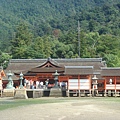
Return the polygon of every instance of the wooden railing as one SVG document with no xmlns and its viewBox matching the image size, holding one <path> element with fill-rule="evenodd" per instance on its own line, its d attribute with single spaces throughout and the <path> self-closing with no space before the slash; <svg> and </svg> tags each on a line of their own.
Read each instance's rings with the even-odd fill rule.
<svg viewBox="0 0 120 120">
<path fill-rule="evenodd" d="M 120 90 L 120 84 L 106 84 L 106 90 Z"/>
</svg>

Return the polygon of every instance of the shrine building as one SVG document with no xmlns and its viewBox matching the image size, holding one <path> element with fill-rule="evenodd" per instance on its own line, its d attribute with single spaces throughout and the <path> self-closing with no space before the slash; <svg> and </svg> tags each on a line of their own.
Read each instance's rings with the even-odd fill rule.
<svg viewBox="0 0 120 120">
<path fill-rule="evenodd" d="M 24 76 L 24 80 L 25 79 L 29 81 L 32 80 L 36 85 L 36 81 L 40 82 L 42 81 L 43 82 L 43 86 L 45 86 L 46 79 L 47 80 L 49 80 L 48 87 L 51 88 L 54 86 L 54 75 L 56 71 L 58 74 L 58 83 L 64 82 L 66 85 L 66 92 L 73 95 L 74 97 L 74 94 L 78 96 L 83 94 L 89 96 L 93 91 L 94 90 L 95 91 L 95 95 L 102 96 L 119 96 L 120 94 L 120 68 L 118 67 L 107 67 L 106 62 L 101 59 L 103 58 L 81 58 L 61 59 L 53 59 L 49 58 L 47 59 L 11 59 L 7 68 L 5 71 L 6 74 L 10 71 L 15 74 L 12 77 L 14 85 L 14 87 L 18 87 L 20 84 L 19 76 L 21 72 Z M 8 80 L 7 76 L 3 78 L 3 87 L 5 88 L 8 82 Z"/>
</svg>

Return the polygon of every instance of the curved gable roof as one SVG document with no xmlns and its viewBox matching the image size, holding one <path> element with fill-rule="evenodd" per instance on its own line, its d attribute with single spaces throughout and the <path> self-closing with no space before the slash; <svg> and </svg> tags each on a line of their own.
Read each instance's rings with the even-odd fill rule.
<svg viewBox="0 0 120 120">
<path fill-rule="evenodd" d="M 63 68 L 65 66 L 61 65 L 61 66 L 57 64 L 56 63 L 56 62 L 52 60 L 49 58 L 48 57 L 47 61 L 46 61 L 42 64 L 35 68 L 41 68 L 50 67 L 55 68 L 53 67 L 58 68 Z"/>
</svg>

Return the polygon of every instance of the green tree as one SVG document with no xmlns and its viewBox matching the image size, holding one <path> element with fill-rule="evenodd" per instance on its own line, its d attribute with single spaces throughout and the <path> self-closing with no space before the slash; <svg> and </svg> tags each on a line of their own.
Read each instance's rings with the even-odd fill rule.
<svg viewBox="0 0 120 120">
<path fill-rule="evenodd" d="M 33 36 L 31 32 L 29 31 L 28 26 L 24 23 L 20 23 L 17 28 L 17 29 L 15 36 L 16 37 L 11 40 L 11 50 L 12 54 L 11 52 L 13 58 L 26 58 L 25 53 L 27 51 L 27 47 L 29 47 L 32 43 Z"/>
<path fill-rule="evenodd" d="M 9 61 L 12 57 L 13 56 L 11 56 L 7 53 L 5 53 L 1 52 L 0 57 L 0 63 L 4 70 L 8 65 Z"/>
<path fill-rule="evenodd" d="M 105 60 L 108 67 L 118 67 L 119 66 L 120 68 L 120 60 L 117 55 L 109 54 L 105 54 L 104 58 L 102 59 Z"/>
<path fill-rule="evenodd" d="M 44 46 L 45 48 L 44 43 L 44 39 L 42 37 L 39 37 L 35 38 L 35 39 L 33 43 L 33 48 L 35 52 L 36 53 L 34 53 L 36 58 L 44 58 Z"/>
<path fill-rule="evenodd" d="M 97 53 L 96 50 L 99 38 L 100 38 L 100 36 L 98 32 L 91 32 L 87 34 L 86 34 L 84 38 L 84 39 L 86 42 L 84 46 L 86 45 L 86 47 L 84 47 L 84 51 L 85 50 L 83 54 L 84 56 L 85 58 L 85 56 L 88 57 L 93 57 L 91 58 L 97 57 Z"/>
<path fill-rule="evenodd" d="M 43 54 L 44 52 L 44 57 L 47 58 L 51 56 L 52 52 L 51 41 L 49 36 L 45 36 L 41 38 L 45 41 L 43 41 L 44 45 Z"/>
<path fill-rule="evenodd" d="M 110 54 L 117 55 L 117 53 L 120 48 L 119 49 L 120 41 L 118 38 L 118 37 L 111 35 L 101 35 L 99 39 L 97 40 L 99 40 L 97 44 L 97 48 L 96 51 L 99 55 L 99 57 L 104 57 L 105 54 Z"/>
</svg>

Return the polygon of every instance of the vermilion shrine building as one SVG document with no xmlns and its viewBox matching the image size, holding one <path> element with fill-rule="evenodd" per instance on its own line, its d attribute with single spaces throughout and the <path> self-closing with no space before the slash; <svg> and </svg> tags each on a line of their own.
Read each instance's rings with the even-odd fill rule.
<svg viewBox="0 0 120 120">
<path fill-rule="evenodd" d="M 49 79 L 49 87 L 55 86 L 54 85 L 54 75 L 53 75 L 57 69 L 57 73 L 59 73 L 58 80 L 59 83 L 63 81 L 67 84 L 66 91 L 69 93 L 75 93 L 79 94 L 80 93 L 91 94 L 92 91 L 96 89 L 97 95 L 101 95 L 105 96 L 110 94 L 111 95 L 119 96 L 120 88 L 120 68 L 115 68 L 107 67 L 105 61 L 102 61 L 102 58 L 85 58 L 65 59 L 53 59 L 49 58 L 47 59 L 11 59 L 9 63 L 8 67 L 5 71 L 5 73 L 6 73 L 10 71 L 15 74 L 14 75 L 12 78 L 14 82 L 14 87 L 19 86 L 20 83 L 19 78 L 19 74 L 22 72 L 27 80 L 39 81 L 43 81 L 44 85 L 47 79 Z M 8 83 L 7 77 L 5 77 L 3 81 L 4 88 L 5 88 L 7 83 Z"/>
</svg>

